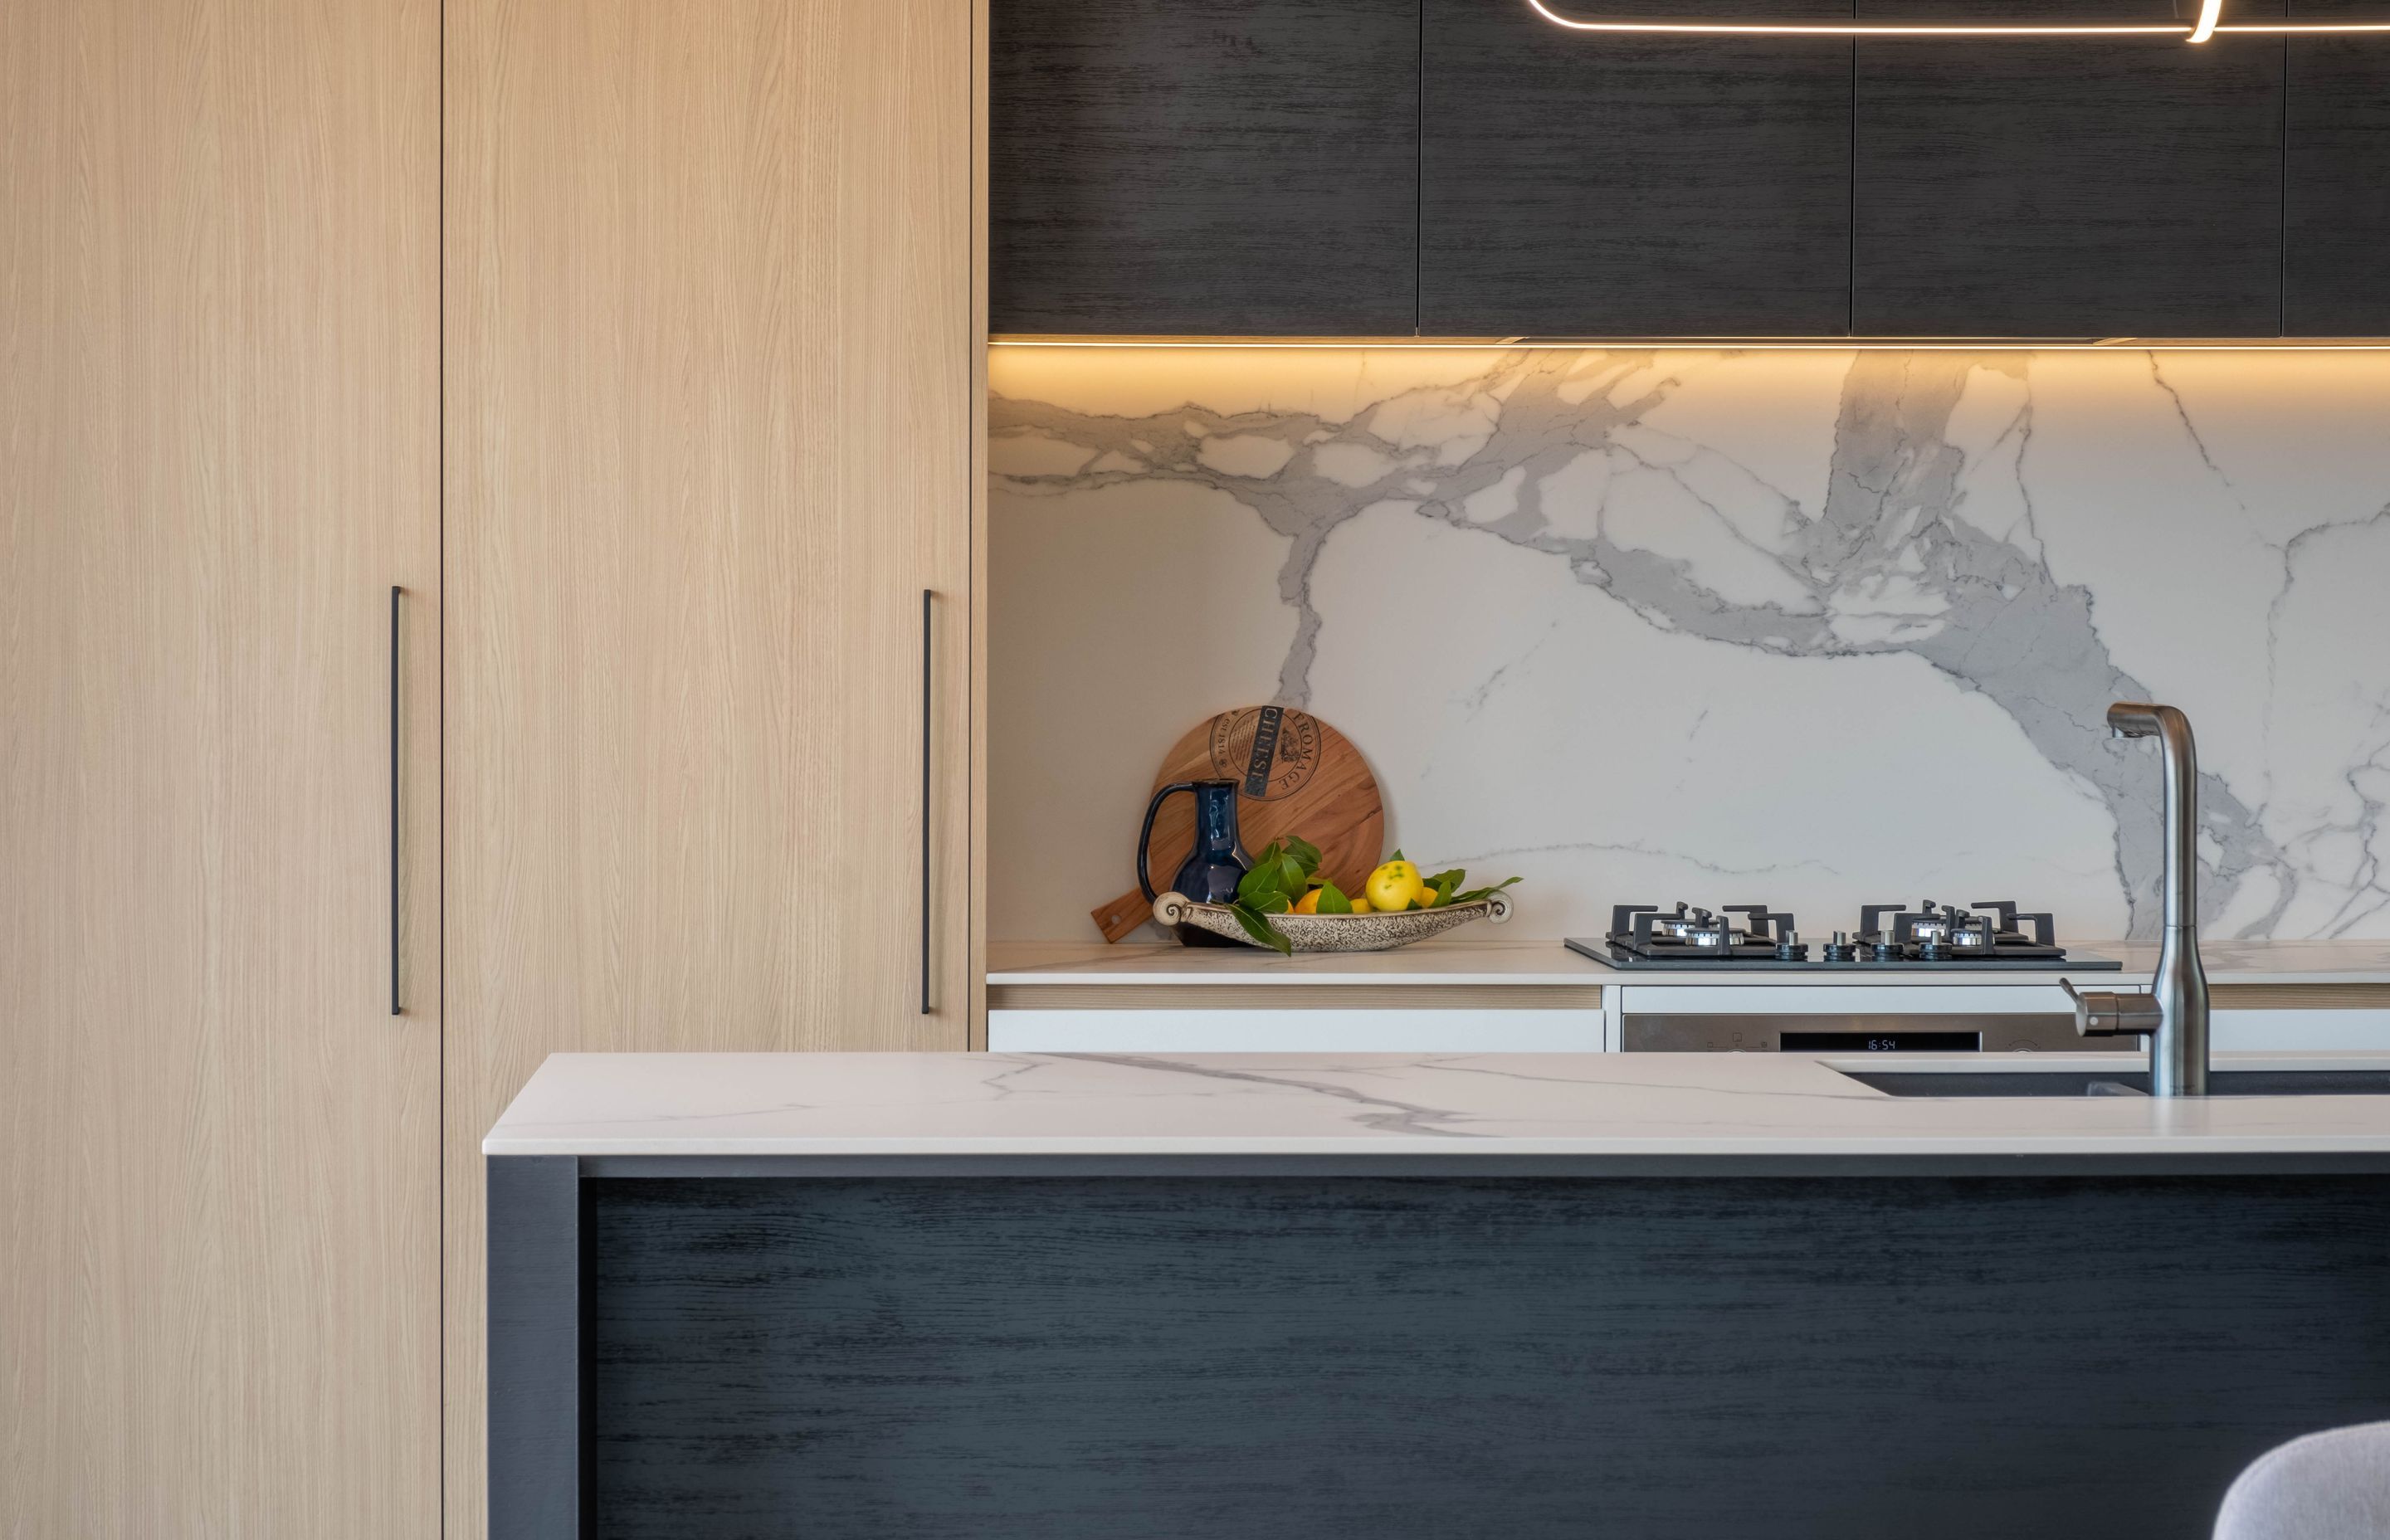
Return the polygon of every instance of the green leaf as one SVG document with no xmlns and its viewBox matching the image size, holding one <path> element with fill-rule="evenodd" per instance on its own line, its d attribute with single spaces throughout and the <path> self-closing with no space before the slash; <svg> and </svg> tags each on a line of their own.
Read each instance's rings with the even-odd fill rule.
<svg viewBox="0 0 2390 1540">
<path fill-rule="evenodd" d="M 1299 865 L 1286 850 L 1282 842 L 1274 841 L 1261 853 L 1239 885 L 1240 900 L 1255 903 L 1271 894 L 1284 893 L 1298 897 L 1303 890 L 1303 878 Z"/>
<path fill-rule="evenodd" d="M 1302 840 L 1291 839 L 1271 841 L 1259 854 L 1238 885 L 1238 902 L 1262 913 L 1283 912 L 1317 882 L 1316 876 L 1320 857 L 1317 848 Z"/>
<path fill-rule="evenodd" d="M 1286 956 L 1291 956 L 1291 943 L 1260 915 L 1242 904 L 1228 906 L 1250 937 L 1259 943 Z"/>
<path fill-rule="evenodd" d="M 1519 877 L 1513 876 L 1497 884 L 1480 888 L 1453 895 L 1450 901 L 1456 903 L 1470 903 L 1483 900 L 1522 880 Z"/>
<path fill-rule="evenodd" d="M 1320 895 L 1317 908 L 1317 913 L 1327 915 L 1349 915 L 1354 912 L 1349 899 L 1333 882 L 1322 881 L 1319 885 Z"/>
<path fill-rule="evenodd" d="M 1441 897 L 1447 899 L 1465 879 L 1465 869 L 1454 868 L 1423 879 L 1423 885 L 1436 889 Z"/>
<path fill-rule="evenodd" d="M 1397 848 L 1387 859 L 1388 864 L 1407 860 L 1401 849 Z"/>
</svg>

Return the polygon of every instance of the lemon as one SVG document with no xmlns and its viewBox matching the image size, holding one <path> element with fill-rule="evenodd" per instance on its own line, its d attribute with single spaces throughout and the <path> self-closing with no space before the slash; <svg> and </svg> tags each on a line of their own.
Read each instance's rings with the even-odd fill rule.
<svg viewBox="0 0 2390 1540">
<path fill-rule="evenodd" d="M 1433 908 L 1438 899 L 1438 892 L 1433 887 L 1422 884 L 1415 901 L 1418 907 L 1421 909 Z"/>
<path fill-rule="evenodd" d="M 1317 913 L 1322 890 L 1315 887 L 1307 891 L 1292 906 L 1292 913 L 1309 915 Z"/>
<path fill-rule="evenodd" d="M 1366 896 L 1355 895 L 1350 900 L 1353 913 L 1357 915 L 1372 912 L 1372 906 Z"/>
<path fill-rule="evenodd" d="M 1407 909 L 1421 891 L 1420 875 L 1416 866 L 1407 860 L 1395 859 L 1382 864 L 1371 873 L 1365 885 L 1365 895 L 1375 909 L 1394 912 Z"/>
</svg>

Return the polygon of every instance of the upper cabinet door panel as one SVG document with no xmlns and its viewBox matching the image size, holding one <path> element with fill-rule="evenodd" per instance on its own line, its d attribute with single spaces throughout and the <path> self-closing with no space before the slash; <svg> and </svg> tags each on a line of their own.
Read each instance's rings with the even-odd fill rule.
<svg viewBox="0 0 2390 1540">
<path fill-rule="evenodd" d="M 2283 48 L 2280 37 L 2220 37 L 2196 47 L 2173 39 L 1866 40 L 1857 49 L 1855 326 L 1861 334 L 1894 336 L 2267 336 L 2281 328 L 2281 195 Z M 1998 16 L 2084 19 L 2080 0 L 1858 0 L 1868 20 Z M 2127 0 L 2100 14 L 2174 20 L 2162 0 Z"/>
<path fill-rule="evenodd" d="M 2294 37 L 2288 41 L 2288 137 L 2284 198 L 2285 331 L 2294 336 L 2390 336 L 2390 36 Z M 2390 6 L 2380 0 L 2295 0 L 2292 13 L 2299 18 L 2390 19 Z"/>
<path fill-rule="evenodd" d="M 1709 36 L 1617 37 L 1566 32 L 1537 17 L 1524 0 L 1425 0 L 1422 142 L 1420 330 L 1431 335 L 1840 335 L 1849 327 L 1850 44 L 1845 40 L 1760 40 Z M 1695 17 L 1816 15 L 1818 0 L 1611 0 L 1609 12 Z"/>
<path fill-rule="evenodd" d="M 1419 0 L 993 0 L 990 71 L 991 329 L 1002 333 L 1407 335 L 1415 311 Z"/>
</svg>

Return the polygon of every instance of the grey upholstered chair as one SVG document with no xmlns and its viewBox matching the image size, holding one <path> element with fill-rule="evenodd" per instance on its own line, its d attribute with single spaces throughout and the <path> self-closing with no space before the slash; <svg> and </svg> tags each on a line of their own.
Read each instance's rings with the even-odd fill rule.
<svg viewBox="0 0 2390 1540">
<path fill-rule="evenodd" d="M 2390 1422 L 2376 1422 L 2309 1434 L 2269 1451 L 2242 1472 L 2226 1495 L 2215 1531 L 2215 1540 L 2390 1540 Z"/>
</svg>

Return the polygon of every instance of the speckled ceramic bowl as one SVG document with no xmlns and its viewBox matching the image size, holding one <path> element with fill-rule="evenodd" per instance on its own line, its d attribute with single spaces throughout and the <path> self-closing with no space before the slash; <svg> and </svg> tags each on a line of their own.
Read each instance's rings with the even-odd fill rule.
<svg viewBox="0 0 2390 1540">
<path fill-rule="evenodd" d="M 1487 899 L 1434 909 L 1355 915 L 1275 915 L 1268 919 L 1297 953 L 1367 952 L 1393 949 L 1443 933 L 1482 918 L 1499 925 L 1510 918 L 1513 906 L 1507 894 L 1497 893 Z M 1186 924 L 1258 947 L 1230 908 L 1192 901 L 1174 892 L 1162 894 L 1153 904 L 1153 918 L 1165 928 Z"/>
</svg>

